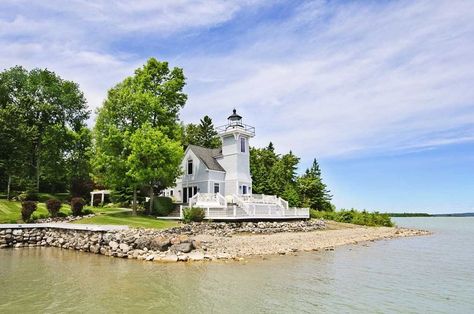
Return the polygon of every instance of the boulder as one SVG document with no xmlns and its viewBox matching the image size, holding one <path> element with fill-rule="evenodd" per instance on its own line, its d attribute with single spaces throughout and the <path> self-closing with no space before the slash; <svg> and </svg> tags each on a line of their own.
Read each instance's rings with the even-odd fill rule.
<svg viewBox="0 0 474 314">
<path fill-rule="evenodd" d="M 147 261 L 153 261 L 155 257 L 155 255 L 153 254 L 149 254 L 151 255 L 147 255 L 145 259 Z"/>
<path fill-rule="evenodd" d="M 91 252 L 96 254 L 100 252 L 100 246 L 98 245 L 91 245 L 89 248 L 90 252 Z"/>
<path fill-rule="evenodd" d="M 118 247 L 119 245 L 118 243 L 114 241 L 110 241 L 109 244 L 109 245 L 114 252 Z"/>
<path fill-rule="evenodd" d="M 19 229 L 14 229 L 16 230 L 12 230 L 14 231 L 12 232 L 14 236 L 18 236 L 23 234 L 23 230 Z"/>
<path fill-rule="evenodd" d="M 143 236 L 139 237 L 135 240 L 135 245 L 137 249 L 142 249 L 147 248 L 150 244 L 151 241 L 149 237 Z"/>
<path fill-rule="evenodd" d="M 150 243 L 150 248 L 154 250 L 165 251 L 169 248 L 171 244 L 169 239 L 166 238 L 162 236 L 158 236 L 158 237 L 153 238 Z"/>
<path fill-rule="evenodd" d="M 184 243 L 191 242 L 189 236 L 184 234 L 180 235 L 179 234 L 178 238 L 180 242 L 180 243 Z"/>
<path fill-rule="evenodd" d="M 119 246 L 120 249 L 123 253 L 127 253 L 130 249 L 130 248 L 127 244 L 123 243 L 122 242 Z"/>
<path fill-rule="evenodd" d="M 192 240 L 192 242 L 191 242 L 194 249 L 200 249 L 202 246 L 201 241 L 197 240 Z"/>
<path fill-rule="evenodd" d="M 191 243 L 187 242 L 185 243 L 176 244 L 171 247 L 174 251 L 186 253 L 190 252 L 193 248 L 193 246 Z"/>
</svg>

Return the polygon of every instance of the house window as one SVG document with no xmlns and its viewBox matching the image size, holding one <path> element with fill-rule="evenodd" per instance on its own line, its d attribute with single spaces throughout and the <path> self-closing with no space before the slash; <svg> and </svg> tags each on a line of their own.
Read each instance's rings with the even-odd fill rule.
<svg viewBox="0 0 474 314">
<path fill-rule="evenodd" d="M 245 195 L 247 194 L 247 187 L 248 186 L 244 185 L 242 187 L 242 194 Z"/>
<path fill-rule="evenodd" d="M 188 160 L 187 169 L 187 174 L 191 175 L 192 173 L 193 175 L 193 162 L 190 158 L 190 160 Z"/>
<path fill-rule="evenodd" d="M 219 193 L 220 191 L 220 187 L 219 183 L 214 183 L 214 193 Z"/>
<path fill-rule="evenodd" d="M 169 192 L 170 196 L 173 196 L 173 190 L 170 190 L 170 194 Z"/>
<path fill-rule="evenodd" d="M 246 142 L 245 138 L 242 137 L 240 141 L 241 145 L 241 151 L 243 154 L 246 150 Z"/>
</svg>

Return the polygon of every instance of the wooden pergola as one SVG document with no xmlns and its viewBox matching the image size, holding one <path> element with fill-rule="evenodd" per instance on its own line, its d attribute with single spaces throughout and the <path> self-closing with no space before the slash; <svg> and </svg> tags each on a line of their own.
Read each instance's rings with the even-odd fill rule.
<svg viewBox="0 0 474 314">
<path fill-rule="evenodd" d="M 105 197 L 105 195 L 110 195 L 110 190 L 100 190 L 96 191 L 93 191 L 89 194 L 91 194 L 91 206 L 93 206 L 94 196 L 98 194 L 102 195 L 101 196 L 101 203 L 104 203 Z"/>
</svg>

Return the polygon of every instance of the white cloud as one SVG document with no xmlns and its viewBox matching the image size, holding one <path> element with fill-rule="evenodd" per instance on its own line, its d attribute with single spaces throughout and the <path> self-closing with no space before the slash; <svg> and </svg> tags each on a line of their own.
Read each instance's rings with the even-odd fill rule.
<svg viewBox="0 0 474 314">
<path fill-rule="evenodd" d="M 212 87 L 192 91 L 186 113 L 193 117 L 202 112 L 209 111 L 209 103 L 219 107 L 215 115 L 221 119 L 234 106 L 239 106 L 261 134 L 254 141 L 261 146 L 272 140 L 283 150 L 292 149 L 309 161 L 314 156 L 326 156 L 364 154 L 377 154 L 465 141 L 471 139 L 474 128 L 474 41 L 474 2 L 408 1 L 387 4 L 354 4 L 322 7 L 319 3 L 314 14 L 309 4 L 297 15 L 282 24 L 265 25 L 255 31 L 256 36 L 236 50 L 219 58 L 212 56 L 212 61 L 199 59 L 187 61 L 186 69 L 191 69 L 190 79 L 207 77 Z M 211 63 L 214 67 L 196 66 Z M 225 79 L 222 73 L 231 73 Z"/>
<path fill-rule="evenodd" d="M 315 156 L 351 156 L 355 154 L 377 154 L 416 149 L 472 140 L 474 124 L 474 5 L 473 1 L 427 1 L 365 2 L 343 3 L 319 1 L 304 3 L 283 20 L 263 21 L 233 37 L 231 48 L 215 51 L 210 48 L 198 54 L 190 47 L 170 60 L 172 65 L 183 66 L 189 81 L 186 87 L 190 97 L 182 116 L 187 121 L 194 121 L 206 114 L 212 115 L 216 124 L 222 122 L 233 107 L 242 112 L 248 123 L 257 126 L 256 145 L 266 145 L 271 139 L 281 151 L 292 150 L 307 162 Z M 92 108 L 99 106 L 110 87 L 128 75 L 148 57 L 111 44 L 138 35 L 157 41 L 187 31 L 203 33 L 226 22 L 239 23 L 235 18 L 245 10 L 255 10 L 262 4 L 249 1 L 158 1 L 111 2 L 103 1 L 71 1 L 66 5 L 58 1 L 26 2 L 3 1 L 0 5 L 13 14 L 0 14 L 0 69 L 20 64 L 30 67 L 49 67 L 65 78 L 80 82 Z"/>
</svg>

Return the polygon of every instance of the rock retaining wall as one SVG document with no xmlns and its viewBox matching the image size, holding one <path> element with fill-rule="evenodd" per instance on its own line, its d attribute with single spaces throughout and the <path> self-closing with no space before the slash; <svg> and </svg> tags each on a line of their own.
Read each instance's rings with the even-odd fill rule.
<svg viewBox="0 0 474 314">
<path fill-rule="evenodd" d="M 206 260 L 236 258 L 236 256 L 217 254 L 211 254 L 207 249 L 211 243 L 202 243 L 192 237 L 199 235 L 210 235 L 222 237 L 230 237 L 234 234 L 241 233 L 267 233 L 288 232 L 292 231 L 305 232 L 325 228 L 324 221 L 311 220 L 309 221 L 279 222 L 263 222 L 253 223 L 249 222 L 235 223 L 195 223 L 165 230 L 137 229 L 99 231 L 95 230 L 79 230 L 75 224 L 74 230 L 65 228 L 37 227 L 33 225 L 25 225 L 14 228 L 0 228 L 0 248 L 45 247 L 55 247 L 111 256 L 115 257 L 155 261 L 171 262 L 193 260 Z"/>
</svg>

